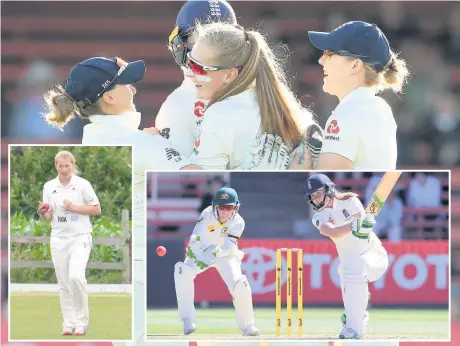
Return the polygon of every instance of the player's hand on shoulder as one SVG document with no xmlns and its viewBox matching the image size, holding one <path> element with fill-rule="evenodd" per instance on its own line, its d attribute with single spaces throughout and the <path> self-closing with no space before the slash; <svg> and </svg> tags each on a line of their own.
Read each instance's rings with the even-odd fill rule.
<svg viewBox="0 0 460 346">
<path fill-rule="evenodd" d="M 160 133 L 156 127 L 151 127 L 147 128 L 145 128 L 144 127 L 143 132 L 145 132 L 149 134 L 155 135 L 159 135 Z"/>
<path fill-rule="evenodd" d="M 237 169 L 252 170 L 286 170 L 289 161 L 288 148 L 286 144 L 283 141 L 281 137 L 275 134 L 265 133 L 258 137 L 246 155 L 245 164 Z"/>
<path fill-rule="evenodd" d="M 319 157 L 322 148 L 323 136 L 323 131 L 318 124 L 314 123 L 307 128 L 305 135 L 304 145 L 310 150 L 312 159 L 313 167 L 315 167 Z"/>
<path fill-rule="evenodd" d="M 307 128 L 302 142 L 290 155 L 290 163 L 288 169 L 291 170 L 309 170 L 314 169 L 319 158 L 322 146 L 323 132 L 321 128 L 318 124 L 314 123 Z"/>
<path fill-rule="evenodd" d="M 311 154 L 311 152 L 309 148 L 303 144 L 302 144 L 298 147 L 291 153 L 289 165 L 287 169 L 290 170 L 309 170 L 313 169 L 313 164 Z"/>
</svg>

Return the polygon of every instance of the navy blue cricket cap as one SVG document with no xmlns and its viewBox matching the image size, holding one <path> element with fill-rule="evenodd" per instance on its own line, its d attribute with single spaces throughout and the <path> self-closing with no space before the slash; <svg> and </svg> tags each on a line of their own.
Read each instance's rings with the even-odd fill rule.
<svg viewBox="0 0 460 346">
<path fill-rule="evenodd" d="M 360 21 L 352 21 L 342 25 L 330 32 L 323 32 L 309 31 L 308 33 L 311 44 L 321 50 L 334 52 L 340 55 L 356 57 L 360 59 L 364 62 L 373 66 L 377 72 L 381 72 L 391 58 L 391 52 L 388 40 L 380 29 L 376 25 Z"/>
<path fill-rule="evenodd" d="M 64 89 L 77 103 L 81 107 L 87 106 L 97 101 L 104 93 L 112 88 L 116 85 L 135 84 L 143 79 L 146 71 L 145 62 L 141 60 L 128 63 L 119 58 L 92 57 L 79 63 L 71 69 L 68 75 L 66 84 Z"/>
</svg>

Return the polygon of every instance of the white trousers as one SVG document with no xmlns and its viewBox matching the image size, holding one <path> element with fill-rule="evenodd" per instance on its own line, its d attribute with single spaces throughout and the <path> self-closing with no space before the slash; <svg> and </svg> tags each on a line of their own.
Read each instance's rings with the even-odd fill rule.
<svg viewBox="0 0 460 346">
<path fill-rule="evenodd" d="M 90 233 L 69 237 L 63 237 L 51 236 L 50 245 L 52 259 L 58 283 L 61 309 L 63 320 L 63 327 L 78 328 L 88 327 L 89 321 L 89 315 L 87 285 L 85 272 L 92 246 L 92 235 Z"/>
</svg>

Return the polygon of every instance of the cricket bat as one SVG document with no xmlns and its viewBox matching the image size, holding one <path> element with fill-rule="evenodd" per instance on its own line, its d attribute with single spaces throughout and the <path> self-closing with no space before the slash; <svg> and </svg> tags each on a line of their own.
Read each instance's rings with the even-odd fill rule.
<svg viewBox="0 0 460 346">
<path fill-rule="evenodd" d="M 370 203 L 368 205 L 365 210 L 368 215 L 374 215 L 374 216 L 378 215 L 382 208 L 386 200 L 394 187 L 400 176 L 403 172 L 389 172 L 385 173 L 375 191 Z"/>
</svg>

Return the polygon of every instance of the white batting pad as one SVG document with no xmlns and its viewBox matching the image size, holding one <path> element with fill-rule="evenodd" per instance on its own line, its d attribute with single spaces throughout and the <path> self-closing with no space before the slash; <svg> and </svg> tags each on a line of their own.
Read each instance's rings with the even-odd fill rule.
<svg viewBox="0 0 460 346">
<path fill-rule="evenodd" d="M 233 298 L 233 303 L 235 308 L 237 319 L 237 325 L 243 332 L 249 326 L 254 323 L 254 316 L 252 298 L 252 292 L 248 281 L 245 275 L 242 275 L 235 285 L 232 292 Z"/>
<path fill-rule="evenodd" d="M 367 282 L 360 280 L 344 280 L 343 290 L 343 294 L 345 310 L 347 322 L 347 327 L 352 329 L 357 332 L 360 337 L 364 335 L 365 331 L 364 315 L 368 304 L 368 297 L 369 291 Z"/>
<path fill-rule="evenodd" d="M 176 296 L 178 305 L 178 309 L 181 321 L 186 318 L 195 323 L 196 321 L 196 313 L 194 305 L 194 279 L 196 275 L 195 271 L 189 266 L 182 262 L 177 262 L 175 265 L 174 277 L 175 283 Z"/>
</svg>

